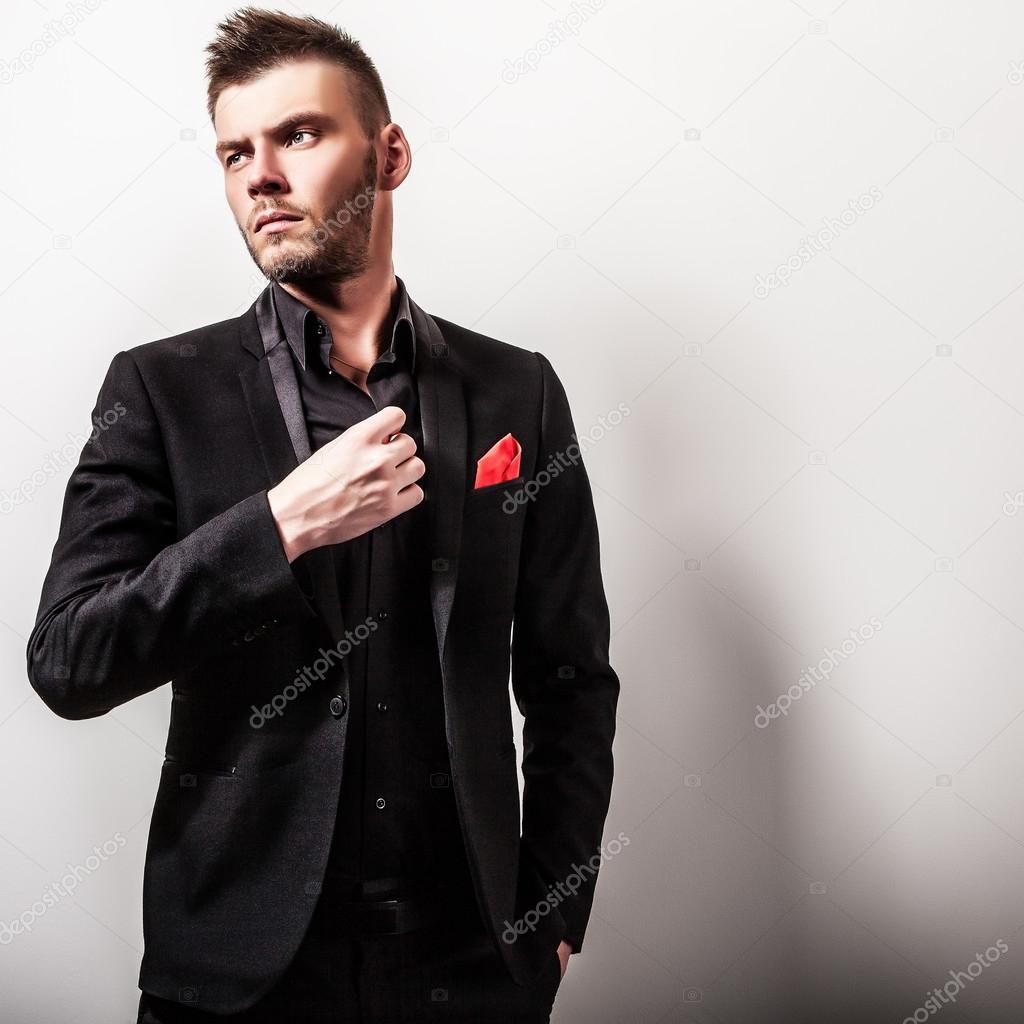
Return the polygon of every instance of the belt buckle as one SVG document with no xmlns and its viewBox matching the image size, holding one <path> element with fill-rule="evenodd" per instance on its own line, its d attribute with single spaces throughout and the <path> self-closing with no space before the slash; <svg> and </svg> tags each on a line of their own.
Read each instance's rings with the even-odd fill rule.
<svg viewBox="0 0 1024 1024">
<path fill-rule="evenodd" d="M 404 901 L 394 898 L 377 902 L 374 907 L 374 914 L 377 926 L 374 930 L 384 934 L 398 934 L 398 929 L 400 906 Z"/>
</svg>

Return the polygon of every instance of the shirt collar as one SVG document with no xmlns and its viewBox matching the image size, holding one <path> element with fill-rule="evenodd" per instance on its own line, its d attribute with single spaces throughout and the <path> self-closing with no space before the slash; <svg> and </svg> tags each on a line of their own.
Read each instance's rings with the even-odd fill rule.
<svg viewBox="0 0 1024 1024">
<path fill-rule="evenodd" d="M 315 353 L 329 330 L 316 313 L 289 293 L 276 281 L 271 281 L 270 288 L 274 306 L 286 339 L 299 366 L 305 371 L 307 360 L 307 350 Z M 401 278 L 396 275 L 398 303 L 389 347 L 377 358 L 392 362 L 403 354 L 407 356 L 410 371 L 415 371 L 416 353 L 416 334 L 411 313 L 408 292 Z M 407 324 L 407 328 L 402 327 L 403 322 Z"/>
</svg>

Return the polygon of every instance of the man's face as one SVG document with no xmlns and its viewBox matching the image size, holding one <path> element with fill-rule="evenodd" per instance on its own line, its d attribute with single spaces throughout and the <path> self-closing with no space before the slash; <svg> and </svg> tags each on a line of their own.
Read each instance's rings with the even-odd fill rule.
<svg viewBox="0 0 1024 1024">
<path fill-rule="evenodd" d="M 316 279 L 343 281 L 362 274 L 368 262 L 377 173 L 376 150 L 359 125 L 344 69 L 320 60 L 291 61 L 244 85 L 227 87 L 218 98 L 214 116 L 228 202 L 251 256 L 265 276 L 283 282 L 301 282 Z M 261 215 L 279 210 L 295 219 L 258 226 Z"/>
</svg>

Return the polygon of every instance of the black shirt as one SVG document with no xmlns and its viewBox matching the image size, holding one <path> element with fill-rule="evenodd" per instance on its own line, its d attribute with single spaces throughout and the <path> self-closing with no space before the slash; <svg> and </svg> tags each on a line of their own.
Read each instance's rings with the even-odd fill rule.
<svg viewBox="0 0 1024 1024">
<path fill-rule="evenodd" d="M 329 884 L 360 892 L 392 893 L 431 884 L 434 880 L 464 880 L 468 875 L 452 785 L 445 732 L 443 696 L 435 630 L 429 596 L 430 565 L 427 506 L 424 502 L 359 537 L 332 546 L 345 629 L 354 631 L 362 622 L 374 630 L 345 656 L 350 686 L 345 760 L 337 821 L 328 866 Z M 293 357 L 313 453 L 351 426 L 387 405 L 400 406 L 407 414 L 401 431 L 413 437 L 422 455 L 422 436 L 415 380 L 417 339 L 404 283 L 397 277 L 390 344 L 371 366 L 367 379 L 369 394 L 330 367 L 331 330 L 315 313 L 274 282 L 271 286 L 275 308 Z"/>
</svg>

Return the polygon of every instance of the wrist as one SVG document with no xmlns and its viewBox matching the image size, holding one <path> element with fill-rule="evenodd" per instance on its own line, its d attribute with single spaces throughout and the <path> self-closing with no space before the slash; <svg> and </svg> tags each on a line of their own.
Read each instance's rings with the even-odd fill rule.
<svg viewBox="0 0 1024 1024">
<path fill-rule="evenodd" d="M 301 516 L 289 508 L 287 501 L 279 485 L 268 490 L 267 496 L 270 509 L 287 561 L 291 563 L 311 547 L 301 525 Z"/>
</svg>

